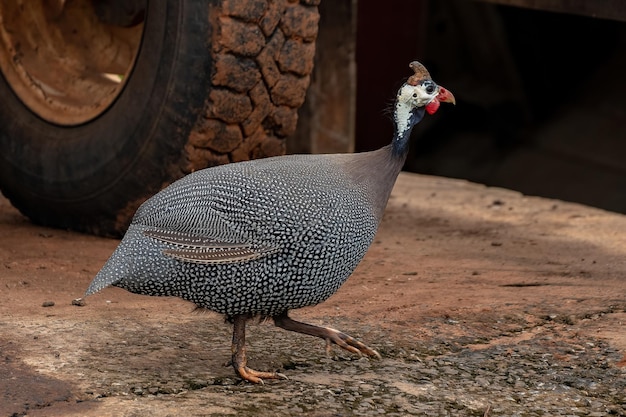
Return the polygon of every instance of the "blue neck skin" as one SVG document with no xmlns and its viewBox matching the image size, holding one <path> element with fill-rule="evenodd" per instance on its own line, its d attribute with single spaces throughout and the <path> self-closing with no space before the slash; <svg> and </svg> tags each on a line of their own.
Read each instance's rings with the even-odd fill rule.
<svg viewBox="0 0 626 417">
<path fill-rule="evenodd" d="M 425 107 L 420 107 L 411 110 L 406 129 L 402 132 L 398 132 L 398 126 L 397 121 L 392 144 L 392 156 L 404 158 L 408 154 L 410 134 L 413 128 L 416 125 L 421 121 L 425 113 Z"/>
</svg>

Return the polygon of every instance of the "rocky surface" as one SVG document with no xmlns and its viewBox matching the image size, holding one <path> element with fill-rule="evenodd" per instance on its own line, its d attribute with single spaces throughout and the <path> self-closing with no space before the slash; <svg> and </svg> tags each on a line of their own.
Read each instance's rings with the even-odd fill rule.
<svg viewBox="0 0 626 417">
<path fill-rule="evenodd" d="M 216 416 L 220 415 L 405 416 L 626 416 L 626 217 L 580 205 L 530 197 L 460 181 L 406 174 L 401 174 L 375 243 L 353 276 L 332 298 L 318 306 L 293 312 L 294 319 L 335 327 L 356 337 L 381 352 L 382 360 L 360 358 L 334 348 L 327 356 L 323 341 L 277 329 L 270 323 L 251 324 L 248 328 L 250 366 L 260 370 L 279 370 L 290 379 L 257 385 L 242 382 L 228 365 L 231 326 L 215 313 L 195 311 L 192 305 L 176 299 L 142 297 L 111 288 L 74 305 L 118 241 L 33 226 L 4 200 L 0 200 L 0 353 L 0 416 Z"/>
</svg>

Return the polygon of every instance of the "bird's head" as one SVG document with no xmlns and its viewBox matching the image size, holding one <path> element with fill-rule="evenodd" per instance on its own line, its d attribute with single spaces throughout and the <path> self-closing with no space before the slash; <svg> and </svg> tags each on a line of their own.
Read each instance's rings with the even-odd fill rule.
<svg viewBox="0 0 626 417">
<path fill-rule="evenodd" d="M 420 62 L 414 61 L 408 65 L 414 72 L 402 86 L 398 92 L 396 99 L 396 106 L 395 113 L 398 132 L 399 136 L 402 136 L 421 120 L 424 110 L 430 114 L 434 114 L 438 109 L 441 102 L 445 102 L 455 104 L 455 99 L 453 94 L 443 87 L 436 84 L 432 79 L 426 68 Z"/>
<path fill-rule="evenodd" d="M 428 71 L 422 64 L 417 61 L 413 61 L 408 65 L 415 73 L 408 78 L 407 82 L 403 85 L 398 94 L 398 100 L 406 102 L 414 107 L 424 107 L 429 114 L 434 114 L 438 109 L 441 102 L 445 102 L 455 104 L 455 98 L 453 94 L 443 87 L 436 84 L 432 79 Z"/>
</svg>

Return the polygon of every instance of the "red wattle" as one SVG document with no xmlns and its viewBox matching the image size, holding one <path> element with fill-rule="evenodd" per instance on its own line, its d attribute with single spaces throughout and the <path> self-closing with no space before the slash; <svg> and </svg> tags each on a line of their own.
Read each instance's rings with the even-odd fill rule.
<svg viewBox="0 0 626 417">
<path fill-rule="evenodd" d="M 431 115 L 435 113 L 438 109 L 440 105 L 440 103 L 438 99 L 436 98 L 434 98 L 430 103 L 425 106 L 426 111 Z"/>
</svg>

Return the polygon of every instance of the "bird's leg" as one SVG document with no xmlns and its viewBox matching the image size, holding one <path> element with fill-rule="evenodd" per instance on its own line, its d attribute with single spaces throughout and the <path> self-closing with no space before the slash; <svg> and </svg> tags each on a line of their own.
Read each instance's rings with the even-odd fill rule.
<svg viewBox="0 0 626 417">
<path fill-rule="evenodd" d="M 333 343 L 350 352 L 362 355 L 366 355 L 372 357 L 381 358 L 380 354 L 352 337 L 335 329 L 316 326 L 296 321 L 290 318 L 286 312 L 273 317 L 275 325 L 286 330 L 319 337 L 325 340 L 327 344 L 327 350 L 330 351 L 330 345 Z"/>
<path fill-rule="evenodd" d="M 263 384 L 263 378 L 270 379 L 286 379 L 285 375 L 275 372 L 262 372 L 256 371 L 247 367 L 246 351 L 245 344 L 245 329 L 246 323 L 250 316 L 246 314 L 241 314 L 233 317 L 232 319 L 233 325 L 232 350 L 232 365 L 238 375 L 243 379 L 250 382 Z"/>
</svg>

